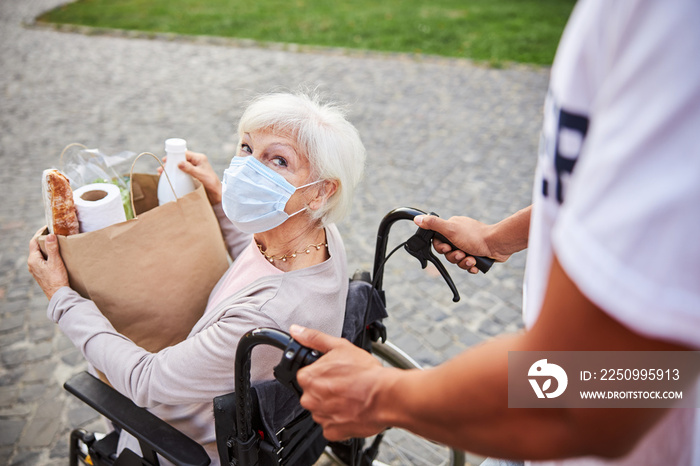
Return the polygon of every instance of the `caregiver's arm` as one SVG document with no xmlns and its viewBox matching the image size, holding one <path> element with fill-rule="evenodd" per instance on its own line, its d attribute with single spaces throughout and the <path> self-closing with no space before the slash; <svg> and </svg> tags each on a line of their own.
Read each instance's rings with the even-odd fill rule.
<svg viewBox="0 0 700 466">
<path fill-rule="evenodd" d="M 539 459 L 582 455 L 619 456 L 629 451 L 641 437 L 665 412 L 660 409 L 508 409 L 507 376 L 508 351 L 683 350 L 687 348 L 641 336 L 622 326 L 586 298 L 554 260 L 543 309 L 536 325 L 525 334 L 494 339 L 478 346 L 433 369 L 406 371 L 383 368 L 350 344 L 307 329 L 294 328 L 292 335 L 304 344 L 328 354 L 299 372 L 298 379 L 304 391 L 301 404 L 312 412 L 315 420 L 324 427 L 324 436 L 331 440 L 369 434 L 390 426 L 398 426 L 443 443 L 487 456 Z"/>
<path fill-rule="evenodd" d="M 438 231 L 459 249 L 453 250 L 451 246 L 436 239 L 434 245 L 436 251 L 445 255 L 447 260 L 472 273 L 479 273 L 473 255 L 493 258 L 499 262 L 504 262 L 513 254 L 526 248 L 528 243 L 529 229 L 532 206 L 529 206 L 494 224 L 486 224 L 470 217 L 457 216 L 447 219 L 426 215 L 417 216 L 414 221 L 421 228 Z"/>
</svg>

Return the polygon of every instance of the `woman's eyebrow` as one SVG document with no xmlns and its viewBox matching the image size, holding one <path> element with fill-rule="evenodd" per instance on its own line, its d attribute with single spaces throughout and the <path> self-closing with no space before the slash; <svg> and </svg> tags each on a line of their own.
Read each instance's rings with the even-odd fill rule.
<svg viewBox="0 0 700 466">
<path fill-rule="evenodd" d="M 288 143 L 280 142 L 273 142 L 267 147 L 272 147 L 281 146 L 290 148 L 296 155 L 297 153 L 297 148 L 293 145 Z"/>
</svg>

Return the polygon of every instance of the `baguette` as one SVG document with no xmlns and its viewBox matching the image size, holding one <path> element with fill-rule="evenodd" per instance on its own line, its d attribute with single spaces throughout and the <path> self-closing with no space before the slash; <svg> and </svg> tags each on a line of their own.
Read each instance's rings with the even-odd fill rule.
<svg viewBox="0 0 700 466">
<path fill-rule="evenodd" d="M 79 233 L 79 224 L 73 198 L 73 193 L 68 179 L 59 171 L 55 169 L 48 169 L 43 171 L 42 180 L 42 187 L 46 220 L 49 232 L 54 234 L 67 236 Z"/>
</svg>

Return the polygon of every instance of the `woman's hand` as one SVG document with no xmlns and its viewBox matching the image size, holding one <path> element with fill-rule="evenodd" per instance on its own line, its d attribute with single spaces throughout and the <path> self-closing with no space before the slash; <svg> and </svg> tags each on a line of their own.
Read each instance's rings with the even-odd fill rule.
<svg viewBox="0 0 700 466">
<path fill-rule="evenodd" d="M 37 239 L 44 230 L 43 226 L 34 236 L 29 243 L 28 269 L 44 292 L 50 301 L 55 292 L 64 286 L 70 286 L 67 271 L 60 255 L 58 242 L 55 234 L 51 234 L 46 237 L 45 245 L 48 256 L 45 260 Z"/>
<path fill-rule="evenodd" d="M 221 203 L 222 197 L 222 185 L 220 180 L 207 158 L 205 154 L 188 151 L 186 153 L 186 161 L 180 163 L 178 166 L 181 170 L 201 182 L 206 192 L 211 205 L 215 205 Z M 162 162 L 166 163 L 167 157 L 164 157 Z M 158 172 L 162 173 L 162 168 L 158 167 Z"/>
</svg>

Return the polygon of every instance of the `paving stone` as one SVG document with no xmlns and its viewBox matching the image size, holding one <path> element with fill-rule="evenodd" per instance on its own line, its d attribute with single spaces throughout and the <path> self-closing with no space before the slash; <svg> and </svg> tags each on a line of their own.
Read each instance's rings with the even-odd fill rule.
<svg viewBox="0 0 700 466">
<path fill-rule="evenodd" d="M 416 317 L 406 324 L 406 327 L 417 334 L 425 336 L 428 331 L 436 324 L 424 316 L 419 316 L 421 317 Z"/>
<path fill-rule="evenodd" d="M 445 349 L 439 352 L 444 362 L 464 352 L 467 348 L 466 346 L 459 344 L 454 344 L 449 346 Z"/>
<path fill-rule="evenodd" d="M 65 466 L 65 459 L 67 456 L 67 454 L 62 457 L 54 457 L 50 455 L 49 456 L 48 458 L 42 460 L 42 464 L 45 466 Z M 46 457 L 45 451 L 44 453 L 44 457 Z M 66 449 L 67 451 L 67 446 Z"/>
<path fill-rule="evenodd" d="M 28 348 L 24 347 L 11 347 L 6 349 L 2 349 L 0 352 L 0 358 L 2 362 L 5 367 L 11 367 L 19 365 L 27 361 Z"/>
<path fill-rule="evenodd" d="M 62 436 L 66 441 L 60 441 L 55 443 L 51 450 L 49 454 L 49 459 L 55 459 L 61 461 L 65 464 L 65 460 L 69 457 L 69 434 L 67 433 Z"/>
<path fill-rule="evenodd" d="M 493 312 L 492 317 L 498 322 L 505 325 L 517 322 L 522 320 L 522 312 L 511 307 L 505 304 L 500 304 L 497 308 L 495 312 Z"/>
<path fill-rule="evenodd" d="M 5 418 L 16 417 L 20 417 L 25 418 L 31 414 L 31 410 L 29 406 L 25 405 L 8 407 L 6 408 L 2 407 L 2 403 L 0 403 L 0 419 Z"/>
<path fill-rule="evenodd" d="M 444 331 L 440 329 L 433 329 L 428 333 L 424 335 L 424 337 L 428 344 L 434 349 L 439 351 L 444 349 L 452 343 L 450 336 Z"/>
<path fill-rule="evenodd" d="M 21 395 L 18 400 L 18 401 L 25 404 L 35 401 L 39 400 L 43 396 L 46 391 L 47 387 L 43 384 L 35 383 L 23 384 Z"/>
<path fill-rule="evenodd" d="M 74 351 L 70 352 L 61 356 L 61 361 L 71 366 L 75 366 L 82 362 L 84 359 L 81 353 L 76 349 Z"/>
<path fill-rule="evenodd" d="M 45 341 L 40 343 L 32 345 L 28 352 L 27 361 L 28 363 L 32 363 L 43 360 L 53 354 L 53 343 L 50 341 Z"/>
<path fill-rule="evenodd" d="M 29 300 L 27 304 L 27 308 L 33 310 L 33 312 L 43 312 L 45 316 L 45 314 L 48 303 L 47 299 L 36 283 L 34 289 L 35 295 Z"/>
<path fill-rule="evenodd" d="M 80 404 L 69 409 L 68 414 L 68 418 L 75 428 L 86 425 L 96 420 L 99 416 L 97 412 L 85 404 L 81 402 Z"/>
<path fill-rule="evenodd" d="M 19 438 L 23 428 L 25 424 L 25 421 L 20 419 L 4 419 L 0 424 L 0 446 L 6 446 L 13 445 Z"/>
<path fill-rule="evenodd" d="M 24 325 L 24 316 L 18 315 L 5 314 L 0 320 L 0 336 L 2 333 L 9 332 L 19 329 Z"/>
<path fill-rule="evenodd" d="M 56 366 L 56 362 L 51 360 L 47 360 L 29 364 L 28 362 L 24 367 L 24 372 L 22 375 L 22 379 L 25 383 L 42 382 L 46 382 L 51 379 L 53 373 Z"/>
<path fill-rule="evenodd" d="M 0 349 L 7 346 L 11 346 L 25 339 L 26 336 L 24 332 L 20 331 L 16 331 L 8 334 L 2 335 L 2 338 L 0 338 Z"/>
<path fill-rule="evenodd" d="M 464 330 L 459 334 L 459 339 L 461 343 L 468 347 L 481 343 L 484 339 L 484 338 L 468 330 Z"/>
<path fill-rule="evenodd" d="M 488 336 L 495 336 L 503 332 L 503 326 L 495 322 L 488 320 L 482 322 L 479 328 L 479 332 L 480 332 Z"/>
<path fill-rule="evenodd" d="M 55 324 L 54 324 L 44 317 L 41 323 L 37 324 L 31 324 L 28 331 L 31 336 L 32 341 L 36 342 L 40 342 L 52 339 L 55 333 Z M 49 342 L 51 344 L 53 343 Z"/>
<path fill-rule="evenodd" d="M 15 383 L 21 379 L 23 372 L 23 367 L 13 367 L 11 368 L 5 368 L 4 372 L 0 374 L 0 387 L 12 387 Z"/>
<path fill-rule="evenodd" d="M 8 446 L 0 446 L 0 464 L 4 465 L 9 464 L 10 458 L 12 456 L 14 447 L 12 445 Z"/>
<path fill-rule="evenodd" d="M 470 302 L 458 304 L 454 311 L 453 315 L 457 316 L 463 322 L 467 322 L 478 318 L 484 315 L 484 310 L 476 306 Z"/>
<path fill-rule="evenodd" d="M 32 466 L 40 464 L 41 452 L 31 451 L 22 451 L 13 457 L 11 463 L 10 461 L 9 466 Z"/>
<path fill-rule="evenodd" d="M 15 300 L 24 299 L 28 298 L 29 294 L 29 286 L 13 286 L 6 292 L 7 299 L 10 301 Z"/>
<path fill-rule="evenodd" d="M 416 361 L 424 368 L 434 367 L 445 361 L 441 354 L 431 350 L 426 347 L 423 347 L 410 356 Z"/>
<path fill-rule="evenodd" d="M 428 347 L 425 343 L 409 333 L 404 333 L 395 338 L 390 341 L 399 347 L 409 355 L 423 367 L 429 367 L 437 365 L 442 361 L 439 355 Z"/>
<path fill-rule="evenodd" d="M 77 349 L 73 343 L 70 340 L 55 329 L 54 332 L 54 342 L 55 348 L 57 352 L 62 352 L 69 349 L 75 349 L 77 352 Z"/>
<path fill-rule="evenodd" d="M 56 434 L 61 428 L 60 424 L 56 422 L 60 415 L 62 404 L 54 400 L 44 400 L 35 413 L 29 420 L 24 430 L 20 439 L 19 446 L 31 448 L 40 447 L 48 447 L 54 441 Z"/>
</svg>

